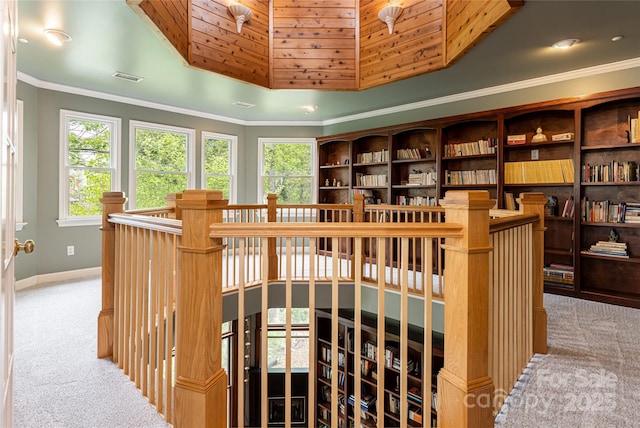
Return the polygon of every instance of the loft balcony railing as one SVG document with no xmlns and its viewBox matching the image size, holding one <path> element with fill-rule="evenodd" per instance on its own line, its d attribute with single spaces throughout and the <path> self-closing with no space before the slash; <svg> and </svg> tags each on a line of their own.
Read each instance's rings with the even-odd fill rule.
<svg viewBox="0 0 640 428">
<path fill-rule="evenodd" d="M 438 375 L 438 426 L 492 426 L 494 417 L 534 352 L 546 353 L 546 315 L 542 302 L 543 235 L 545 199 L 542 194 L 521 194 L 521 211 L 492 210 L 493 203 L 484 191 L 450 191 L 437 207 L 365 206 L 358 194 L 351 205 L 278 205 L 272 194 L 264 205 L 228 205 L 217 191 L 187 191 L 168 197 L 166 209 L 123 212 L 125 198 L 122 192 L 106 193 L 103 198 L 103 304 L 98 320 L 98 357 L 111 357 L 170 424 L 181 427 L 227 427 L 227 375 L 221 365 L 222 300 L 225 294 L 237 295 L 236 319 L 243 320 L 258 292 L 262 326 L 266 326 L 271 287 L 284 285 L 286 361 L 284 397 L 285 427 L 292 423 L 291 346 L 292 334 L 291 307 L 309 307 L 309 338 L 317 337 L 313 313 L 316 308 L 328 308 L 334 313 L 347 304 L 354 311 L 354 349 L 362 349 L 360 329 L 364 295 L 373 300 L 378 314 L 386 314 L 390 299 L 399 300 L 400 342 L 400 426 L 407 426 L 408 332 L 410 302 L 421 306 L 424 335 L 422 398 L 424 421 L 428 420 L 431 387 L 432 301 L 444 303 L 444 366 Z M 248 345 L 240 330 L 236 353 L 234 426 L 245 427 L 246 403 Z M 355 426 L 369 422 L 384 427 L 385 385 L 384 370 L 379 370 L 376 390 L 378 411 L 362 417 L 356 411 L 349 417 Z M 306 422 L 309 427 L 316 426 L 317 372 L 310 366 Z M 260 353 L 260 409 L 268 409 L 267 352 Z M 354 359 L 353 377 L 355 410 L 362 399 L 360 357 Z M 385 329 L 384 316 L 378 316 L 378 356 L 384 357 Z M 338 373 L 338 348 L 332 346 L 332 373 Z M 267 348 L 267 328 L 263 328 L 258 340 L 263 351 Z M 338 375 L 331 378 L 332 398 L 339 395 Z M 331 331 L 333 343 L 338 343 L 337 317 L 333 318 Z M 314 340 L 310 340 L 309 359 L 314 362 L 318 355 Z M 331 415 L 341 412 L 338 399 L 331 400 Z M 267 411 L 260 412 L 260 425 L 266 427 L 269 421 Z M 332 428 L 338 428 L 337 416 L 330 421 Z M 344 302 L 345 289 L 352 298 Z"/>
</svg>

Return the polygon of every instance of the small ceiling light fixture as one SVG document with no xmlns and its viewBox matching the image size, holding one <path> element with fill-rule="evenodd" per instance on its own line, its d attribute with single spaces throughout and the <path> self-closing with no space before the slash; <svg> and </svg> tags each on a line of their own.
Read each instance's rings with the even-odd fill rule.
<svg viewBox="0 0 640 428">
<path fill-rule="evenodd" d="M 231 14 L 236 20 L 237 32 L 241 34 L 241 29 L 244 22 L 249 21 L 252 16 L 252 11 L 246 6 L 236 2 L 229 4 L 228 9 Z"/>
<path fill-rule="evenodd" d="M 613 37 L 612 36 L 611 41 L 616 42 L 622 40 L 624 37 L 621 35 L 617 35 Z"/>
<path fill-rule="evenodd" d="M 304 111 L 305 109 L 305 114 L 309 114 L 314 112 L 316 111 L 318 107 L 315 105 L 305 105 L 307 106 L 303 106 Z"/>
<path fill-rule="evenodd" d="M 552 45 L 554 48 L 563 49 L 567 49 L 574 46 L 575 45 L 581 41 L 578 39 L 572 38 L 570 39 L 566 39 L 556 42 Z"/>
<path fill-rule="evenodd" d="M 48 28 L 43 30 L 43 32 L 48 41 L 57 46 L 61 46 L 63 43 L 71 41 L 72 39 L 70 35 L 61 30 Z"/>
<path fill-rule="evenodd" d="M 387 24 L 389 32 L 389 34 L 393 34 L 393 27 L 394 23 L 398 16 L 402 13 L 403 9 L 400 5 L 395 5 L 391 4 L 384 7 L 380 10 L 378 15 L 379 19 Z"/>
</svg>

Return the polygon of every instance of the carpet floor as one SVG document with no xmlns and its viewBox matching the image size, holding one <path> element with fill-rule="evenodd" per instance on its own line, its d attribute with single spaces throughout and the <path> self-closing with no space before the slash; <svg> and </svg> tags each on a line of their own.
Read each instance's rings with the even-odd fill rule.
<svg viewBox="0 0 640 428">
<path fill-rule="evenodd" d="M 96 340 L 97 316 L 101 307 L 101 278 L 93 278 L 88 280 L 48 285 L 16 292 L 14 357 L 15 409 L 14 425 L 19 428 L 159 427 L 169 426 L 129 380 L 110 360 L 96 358 Z"/>
<path fill-rule="evenodd" d="M 548 354 L 535 356 L 509 396 L 495 422 L 495 427 L 516 427 L 520 428 L 537 427 L 640 427 L 640 310 L 554 295 L 545 295 L 544 302 L 548 317 Z"/>
</svg>

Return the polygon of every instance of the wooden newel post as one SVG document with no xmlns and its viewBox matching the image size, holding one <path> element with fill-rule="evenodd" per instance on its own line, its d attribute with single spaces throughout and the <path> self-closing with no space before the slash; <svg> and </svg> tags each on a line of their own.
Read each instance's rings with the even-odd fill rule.
<svg viewBox="0 0 640 428">
<path fill-rule="evenodd" d="M 102 205 L 102 223 L 101 227 L 102 235 L 102 307 L 98 317 L 97 350 L 98 359 L 113 356 L 113 346 L 114 300 L 115 258 L 115 225 L 108 221 L 110 214 L 123 212 L 126 199 L 123 192 L 104 192 L 100 202 Z"/>
<path fill-rule="evenodd" d="M 353 194 L 353 222 L 364 222 L 364 195 L 360 194 Z"/>
<path fill-rule="evenodd" d="M 544 283 L 544 233 L 546 229 L 544 222 L 545 206 L 548 202 L 543 193 L 521 193 L 519 201 L 520 207 L 520 211 L 524 214 L 537 214 L 539 217 L 539 221 L 533 225 L 533 292 L 533 351 L 537 353 L 547 354 L 547 314 L 543 303 Z"/>
<path fill-rule="evenodd" d="M 173 209 L 174 211 L 173 218 L 179 220 L 183 219 L 182 218 L 182 214 L 180 209 L 177 205 L 177 201 L 181 199 L 183 194 L 179 193 L 170 193 L 165 197 L 167 208 Z"/>
<path fill-rule="evenodd" d="M 463 228 L 463 236 L 459 238 L 447 238 L 444 245 L 445 255 L 444 357 L 444 366 L 438 376 L 438 423 L 440 427 L 493 427 L 494 419 L 492 414 L 494 386 L 489 373 L 488 351 L 489 257 L 489 210 L 494 204 L 487 191 L 448 191 L 440 203 L 445 209 L 445 222 L 460 224 Z"/>
<path fill-rule="evenodd" d="M 277 242 L 275 237 L 268 238 L 268 269 L 269 269 L 267 278 L 271 280 L 279 278 L 278 267 Z M 277 222 L 277 194 L 267 194 L 267 221 L 271 223 Z"/>
<path fill-rule="evenodd" d="M 227 426 L 226 390 L 227 376 L 221 365 L 222 285 L 222 253 L 223 245 L 220 239 L 209 239 L 209 227 L 211 223 L 222 221 L 222 209 L 229 203 L 222 199 L 222 192 L 213 190 L 186 190 L 177 202 L 178 208 L 182 210 L 182 240 L 178 252 L 179 273 L 176 302 L 176 374 L 175 397 L 175 427 L 205 427 L 222 428 Z"/>
</svg>

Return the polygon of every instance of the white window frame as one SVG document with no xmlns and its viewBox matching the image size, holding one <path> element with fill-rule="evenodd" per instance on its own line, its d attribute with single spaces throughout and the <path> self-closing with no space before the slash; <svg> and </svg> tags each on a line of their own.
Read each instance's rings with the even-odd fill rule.
<svg viewBox="0 0 640 428">
<path fill-rule="evenodd" d="M 72 119 L 101 122 L 112 125 L 112 133 L 110 162 L 111 180 L 111 191 L 119 191 L 121 186 L 121 175 L 120 171 L 121 159 L 121 134 L 121 119 L 116 117 L 106 116 L 61 109 L 60 112 L 60 160 L 59 169 L 60 173 L 59 178 L 59 217 L 57 221 L 59 227 L 100 225 L 102 220 L 101 215 L 91 216 L 69 216 L 68 209 L 69 195 L 68 180 L 69 174 L 68 155 L 68 121 Z"/>
<path fill-rule="evenodd" d="M 135 159 L 136 139 L 136 129 L 142 129 L 174 133 L 186 134 L 187 138 L 187 163 L 186 167 L 187 185 L 187 189 L 195 189 L 195 147 L 196 133 L 194 129 L 154 123 L 141 121 L 131 120 L 129 123 L 129 209 L 136 209 L 136 186 L 137 182 L 136 177 Z"/>
<path fill-rule="evenodd" d="M 263 192 L 264 166 L 264 148 L 266 144 L 275 143 L 289 143 L 310 144 L 311 148 L 311 199 L 310 204 L 315 204 L 317 199 L 317 193 L 315 190 L 317 187 L 317 174 L 315 169 L 316 161 L 316 138 L 268 138 L 260 137 L 258 140 L 258 176 L 257 195 L 258 203 L 266 203 L 266 196 Z"/>
<path fill-rule="evenodd" d="M 237 200 L 237 148 L 238 138 L 237 136 L 206 131 L 202 131 L 201 136 L 201 152 L 202 156 L 201 165 L 201 188 L 206 190 L 207 179 L 208 175 L 205 169 L 206 139 L 214 139 L 227 140 L 230 142 L 229 159 L 229 175 L 230 179 L 229 200 L 229 204 L 235 204 Z"/>
</svg>

